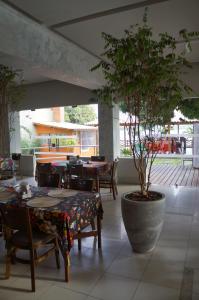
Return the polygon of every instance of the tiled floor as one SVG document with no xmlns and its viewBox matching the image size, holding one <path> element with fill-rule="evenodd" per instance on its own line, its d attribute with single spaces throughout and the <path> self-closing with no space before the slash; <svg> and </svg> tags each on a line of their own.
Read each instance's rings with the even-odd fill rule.
<svg viewBox="0 0 199 300">
<path fill-rule="evenodd" d="M 131 186 L 120 186 L 118 199 L 114 202 L 109 195 L 103 195 L 104 218 L 103 223 L 103 239 L 102 250 L 98 251 L 96 242 L 92 237 L 83 240 L 82 253 L 78 253 L 76 244 L 71 253 L 71 279 L 69 283 L 64 283 L 64 269 L 57 270 L 55 264 L 54 257 L 50 258 L 42 264 L 37 267 L 36 293 L 30 293 L 30 277 L 29 266 L 17 264 L 12 267 L 12 277 L 8 280 L 0 280 L 0 300 L 10 300 L 37 299 L 46 300 L 62 299 L 75 300 L 93 300 L 97 299 L 110 300 L 198 300 L 199 296 L 199 188 L 170 187 L 152 186 L 152 188 L 166 193 L 166 210 L 164 227 L 159 240 L 154 251 L 148 254 L 138 254 L 132 253 L 122 221 L 120 205 L 120 193 L 131 190 Z M 4 267 L 4 257 L 3 242 L 1 238 L 0 257 L 0 275 L 2 279 Z"/>
</svg>

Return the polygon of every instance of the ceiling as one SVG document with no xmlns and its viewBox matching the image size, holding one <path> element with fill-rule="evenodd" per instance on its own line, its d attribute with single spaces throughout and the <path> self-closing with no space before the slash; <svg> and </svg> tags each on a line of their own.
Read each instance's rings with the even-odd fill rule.
<svg viewBox="0 0 199 300">
<path fill-rule="evenodd" d="M 141 22 L 145 6 L 149 6 L 148 21 L 153 28 L 155 37 L 161 32 L 167 32 L 177 37 L 179 30 L 185 28 L 192 31 L 199 31 L 199 20 L 198 16 L 199 8 L 199 0 L 108 0 L 58 0 L 8 0 L 3 1 L 31 18 L 68 39 L 94 55 L 98 57 L 103 51 L 104 43 L 101 37 L 101 32 L 105 32 L 110 33 L 117 37 L 122 36 L 124 29 L 128 29 L 130 25 Z M 193 43 L 193 51 L 188 55 L 188 59 L 194 62 L 199 62 L 199 42 L 198 40 Z M 28 80 L 31 82 L 31 73 L 33 82 L 41 81 L 49 79 L 41 77 L 35 70 L 25 68 Z M 11 63 L 20 65 L 23 62 L 16 62 L 14 58 Z M 7 57 L 0 56 L 0 62 Z M 184 43 L 179 43 L 180 48 L 184 47 Z"/>
<path fill-rule="evenodd" d="M 25 84 L 43 82 L 50 80 L 39 73 L 37 69 L 33 67 L 27 62 L 23 60 L 13 56 L 7 55 L 4 53 L 0 52 L 0 63 L 16 70 L 23 70 L 23 76 L 25 83 L 24 81 Z"/>
</svg>

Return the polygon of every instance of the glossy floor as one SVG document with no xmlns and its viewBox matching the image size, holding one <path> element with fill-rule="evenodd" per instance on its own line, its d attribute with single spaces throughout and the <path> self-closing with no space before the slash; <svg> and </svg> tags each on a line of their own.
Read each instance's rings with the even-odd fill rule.
<svg viewBox="0 0 199 300">
<path fill-rule="evenodd" d="M 9 280 L 3 280 L 4 262 L 4 245 L 1 237 L 0 248 L 0 296 L 1 300 L 16 300 L 31 299 L 52 300 L 56 299 L 81 300 L 92 300 L 96 299 L 111 300 L 194 300 L 199 299 L 199 189 L 195 188 L 171 187 L 152 186 L 153 189 L 166 193 L 166 210 L 164 227 L 155 249 L 149 254 L 138 254 L 132 253 L 123 224 L 121 216 L 121 205 L 120 194 L 133 189 L 129 186 L 119 186 L 119 195 L 116 201 L 112 200 L 109 194 L 103 194 L 104 217 L 103 222 L 103 239 L 102 250 L 98 251 L 96 242 L 92 237 L 83 240 L 82 253 L 78 253 L 76 244 L 71 253 L 71 276 L 69 284 L 64 282 L 64 269 L 57 270 L 53 256 L 37 267 L 36 280 L 36 293 L 30 293 L 30 274 L 28 265 L 17 264 L 12 267 L 12 275 Z"/>
</svg>

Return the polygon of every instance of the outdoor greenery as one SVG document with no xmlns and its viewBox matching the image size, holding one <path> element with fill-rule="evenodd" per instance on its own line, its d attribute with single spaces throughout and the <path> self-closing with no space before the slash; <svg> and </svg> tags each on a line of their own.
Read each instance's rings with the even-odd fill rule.
<svg viewBox="0 0 199 300">
<path fill-rule="evenodd" d="M 119 38 L 114 37 L 110 34 L 102 33 L 105 43 L 105 51 L 102 55 L 103 59 L 95 66 L 91 70 L 101 69 L 104 75 L 106 82 L 104 87 L 95 91 L 99 100 L 103 100 L 107 105 L 112 106 L 113 103 L 119 104 L 123 111 L 128 113 L 129 117 L 127 123 L 129 123 L 129 139 L 135 166 L 139 174 L 140 190 L 144 200 L 149 198 L 149 192 L 151 168 L 157 154 L 154 150 L 155 139 L 152 133 L 155 125 L 163 125 L 168 123 L 173 115 L 174 109 L 178 109 L 181 105 L 184 94 L 190 94 L 191 88 L 181 80 L 182 68 L 190 68 L 191 64 L 186 59 L 186 50 L 181 52 L 177 51 L 178 40 L 167 33 L 160 33 L 157 39 L 154 38 L 152 28 L 147 25 L 147 10 L 145 10 L 142 24 L 133 25 L 129 30 L 125 30 L 123 37 Z M 195 32 L 188 32 L 184 29 L 179 32 L 179 37 L 185 41 L 186 49 L 191 50 L 190 39 L 199 35 Z M 148 166 L 148 177 L 146 181 L 145 175 Z M 144 134 L 141 134 L 141 125 L 144 130 Z"/>
<path fill-rule="evenodd" d="M 87 122 L 94 121 L 96 118 L 96 114 L 93 108 L 89 105 L 79 105 L 75 107 L 69 106 L 67 106 L 63 109 L 65 109 L 65 122 L 69 122 L 79 124 L 86 124 Z"/>
<path fill-rule="evenodd" d="M 59 141 L 59 145 L 62 146 L 76 145 L 77 144 L 77 140 L 73 138 L 68 139 L 64 138 L 60 138 Z M 53 139 L 52 137 L 51 142 L 55 144 L 56 143 L 56 139 Z"/>
<path fill-rule="evenodd" d="M 32 140 L 26 137 L 22 137 L 24 138 L 21 138 L 21 146 L 22 154 L 33 154 L 34 150 L 34 148 L 41 147 L 42 145 L 42 143 L 40 139 L 36 139 Z M 27 148 L 28 149 L 23 149 L 23 148 Z"/>
<path fill-rule="evenodd" d="M 121 149 L 121 155 L 124 156 L 131 156 L 132 155 L 132 151 L 128 148 L 125 148 Z"/>
<path fill-rule="evenodd" d="M 154 162 L 154 165 L 165 164 L 167 164 L 175 166 L 179 165 L 178 166 L 182 165 L 182 159 L 178 158 L 156 158 Z"/>
<path fill-rule="evenodd" d="M 199 98 L 191 98 L 189 99 L 184 99 L 179 106 L 180 111 L 181 111 L 184 116 L 190 119 L 199 119 Z"/>
</svg>

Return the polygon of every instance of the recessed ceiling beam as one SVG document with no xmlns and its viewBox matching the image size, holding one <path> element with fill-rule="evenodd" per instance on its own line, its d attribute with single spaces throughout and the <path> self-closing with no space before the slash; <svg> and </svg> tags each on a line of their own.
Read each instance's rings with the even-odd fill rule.
<svg viewBox="0 0 199 300">
<path fill-rule="evenodd" d="M 0 52 L 20 59 L 28 63 L 32 69 L 34 68 L 37 73 L 51 79 L 59 80 L 91 89 L 97 88 L 103 84 L 103 76 L 98 72 L 90 72 L 91 67 L 99 62 L 97 58 L 93 56 L 86 51 L 80 48 L 73 43 L 59 36 L 47 28 L 30 19 L 3 2 L 1 2 L 0 9 L 0 40 L 2 41 L 0 44 Z"/>
<path fill-rule="evenodd" d="M 146 0 L 144 1 L 135 3 L 128 5 L 122 6 L 115 8 L 99 12 L 85 16 L 84 16 L 66 21 L 61 22 L 50 26 L 50 28 L 52 28 L 54 29 L 66 26 L 73 24 L 90 20 L 98 18 L 115 14 L 130 10 L 138 9 L 138 8 L 150 6 L 151 5 L 160 3 L 164 2 L 173 1 L 171 0 Z"/>
</svg>

